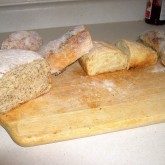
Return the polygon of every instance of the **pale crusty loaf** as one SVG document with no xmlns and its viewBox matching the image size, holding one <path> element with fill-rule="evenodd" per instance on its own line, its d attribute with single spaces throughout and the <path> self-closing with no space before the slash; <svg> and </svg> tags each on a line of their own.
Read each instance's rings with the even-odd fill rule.
<svg viewBox="0 0 165 165">
<path fill-rule="evenodd" d="M 144 44 L 152 48 L 158 52 L 160 52 L 160 51 L 162 48 L 164 44 L 161 42 L 165 42 L 165 32 L 161 30 L 156 30 L 156 29 L 154 30 L 149 30 L 144 32 L 139 35 L 139 40 Z"/>
<path fill-rule="evenodd" d="M 89 51 L 93 46 L 92 39 L 91 41 L 91 36 L 89 32 L 86 27 L 82 25 L 83 26 L 76 26 L 73 30 L 69 31 L 60 38 L 56 40 L 52 41 L 50 41 L 47 45 L 43 46 L 39 52 L 48 62 L 51 68 L 51 73 L 54 74 L 58 74 L 63 70 L 69 65 L 76 61 L 78 59 L 83 55 L 89 52 Z"/>
<path fill-rule="evenodd" d="M 165 32 L 161 30 L 148 30 L 150 31 L 146 31 L 141 34 L 140 33 L 139 39 L 142 43 L 152 48 L 157 51 L 159 56 L 160 56 L 162 64 L 165 66 Z"/>
<path fill-rule="evenodd" d="M 127 62 L 126 55 L 124 54 L 118 49 L 113 45 L 109 43 L 103 42 L 94 42 L 94 47 L 85 55 L 80 58 L 79 61 L 82 67 L 88 75 L 96 75 L 102 73 L 115 71 L 125 69 L 127 65 Z"/>
<path fill-rule="evenodd" d="M 41 57 L 36 53 L 31 51 L 19 50 L 0 50 L 0 113 L 4 113 L 14 108 L 20 104 L 30 100 L 43 94 L 47 92 L 48 92 L 51 87 L 50 70 L 49 66 L 46 61 L 46 60 Z"/>
<path fill-rule="evenodd" d="M 42 44 L 42 37 L 35 31 L 20 31 L 12 33 L 2 42 L 1 49 L 18 49 L 27 50 L 38 51 Z"/>
<path fill-rule="evenodd" d="M 119 40 L 116 44 L 117 47 L 127 55 L 127 59 L 128 61 L 127 65 L 127 69 L 137 67 L 143 67 L 151 65 L 154 65 L 157 61 L 157 53 L 153 50 L 151 48 L 147 47 L 140 43 L 132 41 L 130 41 L 122 39 L 123 40 Z"/>
</svg>

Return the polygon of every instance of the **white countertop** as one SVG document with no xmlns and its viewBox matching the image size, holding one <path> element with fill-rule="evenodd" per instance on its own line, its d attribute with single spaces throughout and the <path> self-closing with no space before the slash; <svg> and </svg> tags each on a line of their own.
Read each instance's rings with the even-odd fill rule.
<svg viewBox="0 0 165 165">
<path fill-rule="evenodd" d="M 15 144 L 8 135 L 5 130 L 0 127 L 0 164 L 3 165 L 60 165 L 165 165 L 165 124 L 158 124 L 156 125 L 148 126 L 139 128 L 106 134 L 100 135 L 84 138 L 50 144 L 32 147 L 26 148 L 21 147 Z"/>
<path fill-rule="evenodd" d="M 105 134 L 89 137 L 78 139 L 55 143 L 32 147 L 25 148 L 21 147 L 14 143 L 10 137 L 4 129 L 0 125 L 0 165 L 30 165 L 39 165 L 37 164 L 46 165 L 52 164 L 59 165 L 126 165 L 165 165 L 165 123 L 162 123 L 149 126 Z M 125 38 L 135 40 L 139 34 L 145 30 L 150 29 L 158 28 L 159 29 L 165 30 L 165 25 L 161 26 L 154 26 L 145 24 L 142 20 L 138 22 L 131 22 L 119 23 L 107 24 L 89 25 L 89 29 L 91 33 L 94 40 L 104 40 L 114 42 L 120 38 Z M 56 38 L 63 34 L 68 28 L 56 28 L 37 30 L 43 37 L 45 42 Z M 8 34 L 4 33 L 0 35 L 0 43 Z"/>
</svg>

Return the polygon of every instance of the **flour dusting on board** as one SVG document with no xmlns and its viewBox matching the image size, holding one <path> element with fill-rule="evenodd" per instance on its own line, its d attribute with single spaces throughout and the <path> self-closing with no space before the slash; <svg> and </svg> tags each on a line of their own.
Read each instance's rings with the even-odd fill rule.
<svg viewBox="0 0 165 165">
<path fill-rule="evenodd" d="M 93 81 L 89 83 L 84 83 L 81 85 L 86 85 L 98 88 L 102 88 L 107 89 L 110 93 L 112 91 L 115 86 L 115 85 L 112 81 L 108 80 L 103 80 L 105 81 L 99 82 Z"/>
</svg>

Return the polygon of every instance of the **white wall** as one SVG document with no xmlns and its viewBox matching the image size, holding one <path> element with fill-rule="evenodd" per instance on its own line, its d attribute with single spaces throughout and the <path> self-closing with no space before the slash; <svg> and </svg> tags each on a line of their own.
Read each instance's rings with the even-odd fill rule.
<svg viewBox="0 0 165 165">
<path fill-rule="evenodd" d="M 30 1 L 22 0 L 17 0 L 13 1 L 9 0 L 5 1 L 4 0 L 0 0 L 0 32 L 7 32 L 19 30 L 35 29 L 42 28 L 58 27 L 67 26 L 71 26 L 81 24 L 87 24 L 104 23 L 111 22 L 132 21 L 136 21 L 144 19 L 144 14 L 145 10 L 146 0 L 92 0 L 88 1 L 84 0 L 62 0 L 59 2 L 52 2 L 55 1 L 60 1 L 58 0 L 50 0 L 45 3 L 45 0 L 28 0 Z M 63 1 L 68 1 L 66 2 L 62 2 Z"/>
</svg>

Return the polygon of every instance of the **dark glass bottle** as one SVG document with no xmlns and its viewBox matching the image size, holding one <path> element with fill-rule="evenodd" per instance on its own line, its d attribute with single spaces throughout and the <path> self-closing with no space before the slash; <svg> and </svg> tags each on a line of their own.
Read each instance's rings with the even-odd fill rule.
<svg viewBox="0 0 165 165">
<path fill-rule="evenodd" d="M 149 24 L 157 25 L 161 25 L 165 24 L 165 0 L 147 0 L 146 12 L 145 17 L 145 22 Z"/>
</svg>

